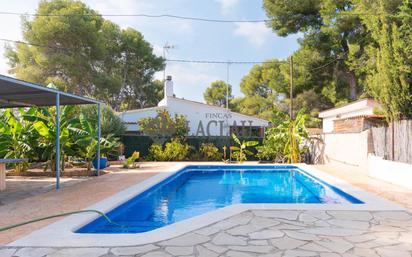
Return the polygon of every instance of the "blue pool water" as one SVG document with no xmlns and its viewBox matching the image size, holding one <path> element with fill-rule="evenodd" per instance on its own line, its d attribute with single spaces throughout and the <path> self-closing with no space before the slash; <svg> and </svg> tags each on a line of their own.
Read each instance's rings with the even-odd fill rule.
<svg viewBox="0 0 412 257">
<path fill-rule="evenodd" d="M 331 204 L 348 203 L 361 204 L 361 201 L 335 187 L 321 181 L 309 174 L 293 166 L 188 166 L 162 182 L 154 186 L 114 209 L 107 214 L 112 221 L 122 225 L 109 224 L 103 217 L 98 218 L 76 231 L 78 233 L 137 233 L 149 231 L 230 205 L 242 203 L 327 203 Z"/>
</svg>

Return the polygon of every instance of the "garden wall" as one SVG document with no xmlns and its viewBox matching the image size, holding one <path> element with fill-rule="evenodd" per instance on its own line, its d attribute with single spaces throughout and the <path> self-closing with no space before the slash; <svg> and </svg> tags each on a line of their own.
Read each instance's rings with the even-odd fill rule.
<svg viewBox="0 0 412 257">
<path fill-rule="evenodd" d="M 134 135 L 123 135 L 121 140 L 125 147 L 125 156 L 128 157 L 135 151 L 139 151 L 140 155 L 143 159 L 149 155 L 149 147 L 155 142 L 152 138 L 148 136 Z M 205 137 L 189 136 L 184 139 L 186 143 L 190 145 L 193 149 L 193 151 L 198 151 L 202 143 L 212 143 L 222 151 L 224 146 L 234 146 L 235 144 L 232 138 L 228 136 L 217 136 Z M 264 138 L 260 138 L 252 137 L 244 138 L 240 137 L 241 141 L 245 140 L 247 141 L 251 140 L 258 141 L 260 146 Z M 256 153 L 255 147 L 251 147 L 249 150 Z M 252 156 L 248 159 L 253 160 L 257 160 L 257 157 Z M 229 159 L 229 149 L 227 152 L 227 156 Z M 166 141 L 169 139 L 164 139 L 161 141 Z"/>
<path fill-rule="evenodd" d="M 372 128 L 372 132 L 375 155 L 382 157 L 385 159 L 390 160 L 412 164 L 412 120 L 402 120 L 397 122 L 393 123 L 389 126 Z M 392 133 L 395 136 L 392 140 Z"/>
<path fill-rule="evenodd" d="M 322 139 L 323 143 L 323 147 L 319 148 L 324 152 L 321 154 L 323 157 L 320 161 L 320 163 L 336 163 L 349 165 L 354 166 L 361 169 L 366 171 L 367 165 L 367 161 L 368 153 L 371 153 L 373 150 L 373 146 L 371 141 L 371 137 L 370 130 L 366 130 L 359 133 L 328 133 L 320 135 Z"/>
<path fill-rule="evenodd" d="M 368 170 L 369 176 L 389 182 L 397 185 L 406 187 L 412 190 L 412 165 L 410 164 L 398 162 L 393 161 L 385 160 L 381 157 L 376 156 L 372 155 L 368 155 Z"/>
</svg>

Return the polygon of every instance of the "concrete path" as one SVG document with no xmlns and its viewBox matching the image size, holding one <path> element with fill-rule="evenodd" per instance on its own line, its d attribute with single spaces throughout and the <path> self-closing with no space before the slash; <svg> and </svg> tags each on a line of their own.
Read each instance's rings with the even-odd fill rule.
<svg viewBox="0 0 412 257">
<path fill-rule="evenodd" d="M 49 177 L 20 177 L 15 176 L 11 177 L 7 177 L 7 186 L 6 190 L 0 193 L 0 206 L 3 206 L 21 200 L 51 191 L 55 189 L 55 184 L 56 179 Z M 61 188 L 69 187 L 77 183 L 91 179 L 91 177 L 76 177 L 72 178 L 60 178 Z"/>
<path fill-rule="evenodd" d="M 174 164 L 166 163 L 145 163 L 140 169 L 119 171 L 98 177 L 92 177 L 80 182 L 71 184 L 70 186 L 63 186 L 60 191 L 52 190 L 19 200 L 13 201 L 0 207 L 0 227 L 36 218 L 55 214 L 83 209 L 112 195 L 163 171 L 174 168 Z M 13 241 L 33 231 L 43 227 L 58 220 L 59 219 L 51 219 L 16 228 L 12 230 L 4 232 L 0 232 L 0 245 L 4 245 Z"/>
<path fill-rule="evenodd" d="M 22 257 L 33 257 L 37 256 L 60 257 L 72 256 L 81 257 L 104 257 L 127 256 L 162 257 L 181 256 L 215 257 L 219 256 L 230 257 L 272 257 L 283 256 L 287 257 L 306 256 L 336 257 L 340 256 L 349 257 L 357 256 L 386 257 L 396 257 L 411 256 L 412 250 L 412 216 L 406 212 L 401 211 L 389 212 L 347 211 L 260 211 L 248 211 L 212 225 L 173 239 L 152 244 L 127 247 L 79 248 L 4 248 L 0 250 L 0 256 L 5 257 L 17 256 Z"/>
<path fill-rule="evenodd" d="M 335 177 L 339 178 L 346 181 L 351 184 L 386 199 L 397 203 L 401 205 L 405 208 L 412 212 L 412 191 L 404 187 L 396 185 L 377 179 L 368 176 L 364 171 L 354 167 L 348 165 L 336 164 L 329 164 L 327 165 L 315 165 L 316 168 Z"/>
</svg>

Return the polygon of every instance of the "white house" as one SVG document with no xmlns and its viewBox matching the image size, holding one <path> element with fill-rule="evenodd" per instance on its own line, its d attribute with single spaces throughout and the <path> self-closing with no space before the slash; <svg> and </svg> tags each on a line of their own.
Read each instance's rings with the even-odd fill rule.
<svg viewBox="0 0 412 257">
<path fill-rule="evenodd" d="M 372 99 L 362 99 L 357 101 L 356 101 L 343 106 L 330 109 L 319 113 L 319 117 L 323 119 L 322 120 L 323 133 L 329 133 L 333 132 L 334 128 L 334 121 L 347 118 L 351 118 L 359 116 L 370 115 L 374 115 L 374 110 L 380 107 L 379 103 Z"/>
<path fill-rule="evenodd" d="M 182 115 L 186 116 L 190 130 L 189 135 L 196 136 L 227 136 L 233 133 L 246 136 L 263 136 L 265 128 L 269 125 L 268 121 L 255 117 L 249 116 L 231 111 L 225 108 L 220 107 L 175 97 L 173 91 L 173 82 L 171 76 L 168 76 L 164 88 L 164 98 L 160 101 L 156 107 L 125 111 L 119 114 L 123 121 L 127 126 L 127 132 L 139 132 L 138 120 L 148 117 L 155 117 L 158 110 L 166 109 L 172 116 L 177 115 Z"/>
</svg>

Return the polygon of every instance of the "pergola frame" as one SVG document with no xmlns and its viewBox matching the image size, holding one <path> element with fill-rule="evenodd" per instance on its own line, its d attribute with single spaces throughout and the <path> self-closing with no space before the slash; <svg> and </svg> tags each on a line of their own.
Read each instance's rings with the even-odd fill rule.
<svg viewBox="0 0 412 257">
<path fill-rule="evenodd" d="M 56 189 L 60 189 L 60 180 L 61 170 L 60 163 L 61 159 L 60 152 L 61 152 L 60 145 L 60 105 L 67 105 L 97 104 L 97 113 L 98 117 L 97 121 L 98 125 L 97 146 L 97 164 L 96 175 L 100 176 L 100 139 L 101 135 L 100 116 L 101 102 L 96 100 L 64 92 L 51 88 L 6 76 L 0 74 L 0 108 L 5 108 L 28 107 L 35 106 L 39 107 L 52 106 L 56 106 L 56 114 L 55 118 L 56 128 Z"/>
</svg>

